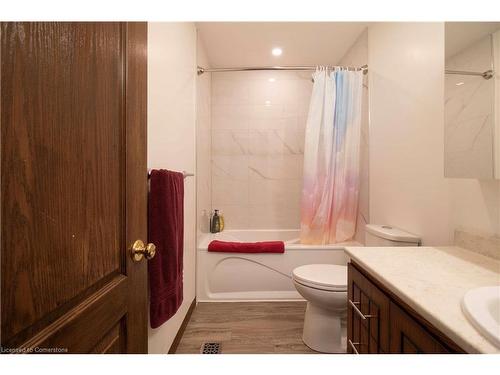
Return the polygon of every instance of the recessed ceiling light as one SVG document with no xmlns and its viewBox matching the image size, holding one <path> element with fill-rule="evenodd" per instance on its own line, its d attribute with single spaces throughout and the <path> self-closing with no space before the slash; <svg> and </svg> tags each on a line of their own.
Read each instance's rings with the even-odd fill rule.
<svg viewBox="0 0 500 375">
<path fill-rule="evenodd" d="M 272 77 L 267 80 L 270 82 L 275 82 L 275 78 Z"/>
<path fill-rule="evenodd" d="M 273 56 L 280 56 L 282 53 L 282 49 L 278 47 L 274 47 L 276 48 L 273 48 L 271 52 Z"/>
<path fill-rule="evenodd" d="M 270 106 L 271 105 L 271 101 L 270 100 L 266 100 L 265 103 L 266 106 Z"/>
<path fill-rule="evenodd" d="M 459 86 L 464 85 L 464 82 L 460 82 L 455 84 L 457 85 L 455 86 Z"/>
</svg>

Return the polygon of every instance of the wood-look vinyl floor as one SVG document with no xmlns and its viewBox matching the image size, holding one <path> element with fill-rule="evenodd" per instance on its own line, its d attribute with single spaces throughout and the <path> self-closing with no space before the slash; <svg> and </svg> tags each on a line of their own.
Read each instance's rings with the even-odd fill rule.
<svg viewBox="0 0 500 375">
<path fill-rule="evenodd" d="M 225 303 L 198 303 L 188 324 L 177 349 L 176 354 L 199 354 L 201 346 L 204 342 L 221 342 L 222 354 L 284 354 L 317 353 L 305 345 L 301 340 L 306 302 L 227 302 Z"/>
</svg>

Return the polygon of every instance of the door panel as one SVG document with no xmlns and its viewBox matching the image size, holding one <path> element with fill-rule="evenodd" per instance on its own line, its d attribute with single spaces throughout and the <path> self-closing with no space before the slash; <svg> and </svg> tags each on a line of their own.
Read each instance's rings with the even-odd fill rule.
<svg viewBox="0 0 500 375">
<path fill-rule="evenodd" d="M 395 304 L 391 302 L 390 305 L 390 314 L 391 318 L 390 329 L 390 347 L 391 353 L 406 354 L 410 354 L 423 353 L 427 354 L 440 353 L 449 353 L 449 350 L 443 345 L 407 314 Z"/>
<path fill-rule="evenodd" d="M 110 349 L 103 343 L 115 327 L 121 327 L 110 344 L 115 352 L 144 352 L 147 346 L 146 264 L 132 263 L 126 249 L 133 240 L 146 237 L 146 97 L 146 25 L 119 23 L 1 23 L 1 57 L 2 212 L 1 341 L 3 347 L 60 347 L 71 352 L 89 352 L 103 345 L 101 352 Z M 128 336 L 135 337 L 134 345 L 127 345 Z"/>
<path fill-rule="evenodd" d="M 83 353 L 91 351 L 102 338 L 110 329 L 114 325 L 123 318 L 127 311 L 126 294 L 127 280 L 124 276 L 120 275 L 102 288 L 96 293 L 85 299 L 68 313 L 64 315 L 32 338 L 21 345 L 31 348 L 35 347 L 50 348 L 54 347 L 61 348 L 67 348 L 72 352 Z"/>
<path fill-rule="evenodd" d="M 116 354 L 120 353 L 120 347 L 122 346 L 121 341 L 124 335 L 122 322 L 119 322 L 112 328 L 90 352 L 92 354 Z"/>
</svg>

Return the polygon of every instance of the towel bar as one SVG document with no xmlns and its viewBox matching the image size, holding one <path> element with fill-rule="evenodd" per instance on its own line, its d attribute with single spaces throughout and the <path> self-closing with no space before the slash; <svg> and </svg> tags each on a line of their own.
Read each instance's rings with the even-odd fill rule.
<svg viewBox="0 0 500 375">
<path fill-rule="evenodd" d="M 194 173 L 190 173 L 185 171 L 182 171 L 184 178 L 192 176 L 194 176 Z M 148 178 L 150 177 L 151 169 L 148 169 Z"/>
</svg>

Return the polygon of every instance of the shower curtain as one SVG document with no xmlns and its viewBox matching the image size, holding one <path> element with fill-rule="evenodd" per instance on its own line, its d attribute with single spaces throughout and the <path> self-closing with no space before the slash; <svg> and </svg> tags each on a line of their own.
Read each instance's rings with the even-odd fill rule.
<svg viewBox="0 0 500 375">
<path fill-rule="evenodd" d="M 326 68 L 319 68 L 313 75 L 314 83 L 306 128 L 304 155 L 304 176 L 301 207 L 301 244 L 324 244 L 342 242 L 352 239 L 355 233 L 358 206 L 361 114 L 362 86 L 362 71 L 349 71 L 336 68 L 332 71 Z"/>
</svg>

